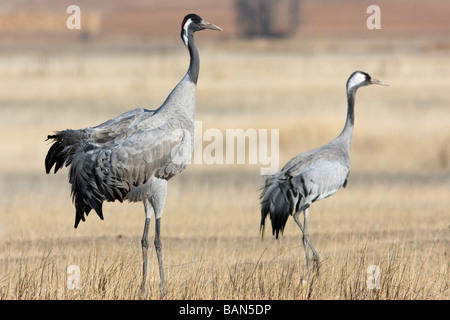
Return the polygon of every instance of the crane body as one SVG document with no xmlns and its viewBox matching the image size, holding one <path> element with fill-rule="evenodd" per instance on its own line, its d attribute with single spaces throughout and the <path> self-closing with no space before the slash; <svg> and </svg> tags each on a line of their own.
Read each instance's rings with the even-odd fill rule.
<svg viewBox="0 0 450 320">
<path fill-rule="evenodd" d="M 260 229 L 263 236 L 266 217 L 270 216 L 273 234 L 277 239 L 284 230 L 285 225 L 289 216 L 293 215 L 296 223 L 303 233 L 303 244 L 305 251 L 307 268 L 309 273 L 310 265 L 308 247 L 312 250 L 315 265 L 318 269 L 319 256 L 313 247 L 307 233 L 307 218 L 311 204 L 334 194 L 341 188 L 346 186 L 350 170 L 350 158 L 349 153 L 354 125 L 354 101 L 356 92 L 358 88 L 372 84 L 387 85 L 382 82 L 372 78 L 366 73 L 356 70 L 349 78 L 346 84 L 348 109 L 346 122 L 344 128 L 338 137 L 323 146 L 300 154 L 294 157 L 278 172 L 267 178 L 261 196 L 261 216 Z M 300 219 L 300 215 L 303 211 L 303 225 Z"/>
<path fill-rule="evenodd" d="M 142 296 L 146 298 L 147 253 L 148 249 L 148 231 L 151 217 L 155 214 L 155 238 L 154 243 L 158 259 L 161 282 L 161 296 L 165 296 L 164 273 L 162 259 L 162 245 L 160 237 L 160 221 L 166 199 L 168 180 L 183 171 L 189 165 L 193 150 L 196 103 L 196 88 L 199 71 L 199 55 L 194 42 L 194 32 L 206 29 L 223 30 L 194 14 L 188 14 L 183 20 L 181 28 L 181 37 L 190 54 L 190 65 L 186 74 L 171 92 L 162 105 L 156 111 L 139 108 L 124 113 L 97 126 L 78 130 L 63 130 L 47 137 L 53 141 L 45 160 L 46 173 L 50 172 L 53 166 L 55 173 L 64 166 L 70 166 L 69 179 L 74 204 L 76 209 L 75 228 L 82 222 L 92 209 L 103 219 L 102 205 L 103 201 L 127 200 L 133 202 L 143 201 L 145 212 L 145 224 L 141 242 L 143 257 L 143 277 L 141 287 Z"/>
</svg>

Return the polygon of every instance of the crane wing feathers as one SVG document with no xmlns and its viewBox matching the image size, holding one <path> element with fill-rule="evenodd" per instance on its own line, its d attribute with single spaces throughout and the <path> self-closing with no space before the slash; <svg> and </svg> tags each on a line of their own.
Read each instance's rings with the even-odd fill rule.
<svg viewBox="0 0 450 320">
<path fill-rule="evenodd" d="M 90 139 L 97 143 L 105 143 L 114 139 L 125 139 L 130 136 L 143 129 L 152 127 L 152 122 L 157 122 L 153 116 L 155 111 L 139 108 L 124 113 L 97 126 L 87 129 L 90 134 Z M 153 126 L 159 126 L 161 123 L 153 123 Z"/>
<path fill-rule="evenodd" d="M 290 162 L 290 166 L 285 166 L 284 170 L 277 173 L 267 179 L 265 186 L 261 195 L 261 234 L 264 230 L 265 220 L 269 214 L 272 224 L 273 234 L 278 238 L 280 231 L 283 232 L 285 224 L 289 216 L 296 210 L 303 210 L 311 205 L 315 201 L 320 200 L 333 194 L 340 188 L 345 186 L 349 172 L 349 164 L 338 161 L 332 161 L 323 158 L 314 160 L 309 154 L 302 154 L 302 157 L 293 158 Z"/>
<path fill-rule="evenodd" d="M 118 189 L 128 193 L 132 186 L 138 186 L 145 183 L 153 176 L 161 178 L 168 179 L 185 169 L 190 161 L 190 157 L 192 153 L 191 139 L 187 130 L 173 129 L 173 125 L 166 123 L 159 127 L 138 132 L 131 136 L 123 140 L 116 142 L 112 148 L 106 148 L 100 149 L 96 165 L 96 175 L 98 183 L 101 187 L 108 195 L 107 199 L 113 201 L 120 198 L 116 198 L 116 194 L 108 189 Z"/>
<path fill-rule="evenodd" d="M 320 200 L 333 194 L 341 187 L 345 186 L 349 172 L 349 167 L 346 165 L 336 161 L 319 160 L 309 164 L 311 165 L 297 175 L 292 178 L 292 184 L 302 197 L 303 204 L 309 204 L 317 200 Z"/>
<path fill-rule="evenodd" d="M 187 118 L 176 116 L 157 117 L 155 112 L 143 109 L 135 109 L 105 122 L 99 126 L 78 130 L 64 130 L 48 137 L 54 141 L 47 155 L 45 162 L 47 174 L 55 164 L 55 172 L 64 165 L 71 165 L 69 181 L 72 185 L 72 195 L 76 208 L 76 216 L 75 227 L 93 208 L 102 219 L 102 204 L 104 200 L 113 201 L 117 200 L 122 201 L 126 199 L 133 201 L 143 200 L 134 194 L 132 199 L 127 197 L 134 188 L 144 184 L 154 176 L 167 180 L 186 168 L 190 161 L 193 148 L 193 141 L 194 123 Z"/>
<path fill-rule="evenodd" d="M 348 149 L 343 145 L 339 139 L 335 139 L 329 143 L 319 148 L 313 149 L 302 153 L 294 157 L 283 167 L 281 171 L 291 176 L 295 176 L 300 174 L 307 170 L 309 170 L 315 166 L 320 166 L 320 163 L 316 162 L 322 161 L 331 163 L 333 162 L 338 163 L 343 166 L 350 168 L 350 162 L 348 153 Z"/>
</svg>

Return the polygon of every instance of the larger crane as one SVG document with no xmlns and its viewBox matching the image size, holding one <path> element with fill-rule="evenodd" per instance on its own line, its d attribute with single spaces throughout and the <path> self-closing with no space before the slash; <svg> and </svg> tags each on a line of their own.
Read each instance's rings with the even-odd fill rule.
<svg viewBox="0 0 450 320">
<path fill-rule="evenodd" d="M 309 208 L 311 204 L 334 194 L 342 187 L 346 186 L 350 170 L 350 161 L 349 152 L 354 126 L 354 111 L 355 95 L 358 88 L 373 84 L 388 85 L 380 81 L 372 78 L 369 74 L 356 70 L 349 78 L 346 85 L 348 109 L 346 122 L 344 128 L 338 137 L 327 144 L 318 148 L 301 153 L 293 158 L 278 172 L 267 178 L 261 196 L 261 216 L 260 229 L 263 236 L 266 216 L 270 216 L 273 234 L 277 239 L 281 230 L 282 234 L 288 218 L 292 213 L 296 223 L 302 232 L 303 245 L 305 250 L 307 268 L 310 276 L 310 263 L 308 251 L 308 245 L 312 251 L 314 264 L 318 267 L 319 256 L 313 247 L 307 233 L 307 220 Z M 300 220 L 300 212 L 303 212 L 303 226 Z"/>
<path fill-rule="evenodd" d="M 199 72 L 199 55 L 194 42 L 194 32 L 206 29 L 222 31 L 222 29 L 204 20 L 194 13 L 184 16 L 181 27 L 181 39 L 190 52 L 190 64 L 186 74 L 171 92 L 163 104 L 156 111 L 140 108 L 132 110 L 107 121 L 97 126 L 78 130 L 63 130 L 47 137 L 53 141 L 45 160 L 46 171 L 48 174 L 54 165 L 55 174 L 62 166 L 70 166 L 69 181 L 71 185 L 72 198 L 76 208 L 75 229 L 93 208 L 103 220 L 102 205 L 103 201 L 127 200 L 131 202 L 143 201 L 145 210 L 145 224 L 141 242 L 143 259 L 143 275 L 141 287 L 142 296 L 146 298 L 146 291 L 148 240 L 148 233 L 151 216 L 155 214 L 155 232 L 154 245 L 156 250 L 161 281 L 161 296 L 165 297 L 165 287 L 162 254 L 162 243 L 160 237 L 160 222 L 166 199 L 168 180 L 185 169 L 190 162 L 193 150 L 196 101 L 195 93 Z"/>
</svg>

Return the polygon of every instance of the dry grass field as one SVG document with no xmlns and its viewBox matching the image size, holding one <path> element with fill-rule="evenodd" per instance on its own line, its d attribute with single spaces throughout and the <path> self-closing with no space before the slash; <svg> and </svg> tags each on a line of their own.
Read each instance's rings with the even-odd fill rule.
<svg viewBox="0 0 450 320">
<path fill-rule="evenodd" d="M 225 41 L 203 40 L 200 34 L 197 38 L 202 63 L 197 93 L 197 119 L 204 129 L 279 129 L 279 167 L 300 152 L 323 144 L 337 136 L 344 124 L 346 112 L 345 81 L 354 70 L 360 69 L 388 83 L 390 87 L 373 86 L 359 90 L 356 99 L 356 119 L 351 151 L 352 168 L 347 188 L 311 207 L 309 221 L 310 238 L 321 258 L 320 273 L 308 282 L 300 231 L 290 217 L 282 239 L 274 240 L 269 226 L 262 241 L 259 232 L 259 191 L 265 180 L 260 174 L 261 164 L 227 165 L 192 164 L 185 172 L 171 180 L 162 223 L 163 252 L 166 276 L 167 299 L 444 299 L 450 299 L 449 255 L 450 239 L 450 58 L 448 50 L 427 39 L 390 39 L 372 42 L 364 39 L 279 40 Z M 88 50 L 21 50 L 0 52 L 0 299 L 138 299 L 142 264 L 140 241 L 144 223 L 144 212 L 142 203 L 104 203 L 104 222 L 93 213 L 77 229 L 73 228 L 75 210 L 71 202 L 67 168 L 56 175 L 45 175 L 44 158 L 49 145 L 44 138 L 54 130 L 92 126 L 135 107 L 156 108 L 186 72 L 188 55 L 180 40 L 173 44 L 149 45 L 131 50 L 116 48 Z M 160 299 L 158 267 L 155 252 L 150 247 L 149 299 Z M 68 268 L 71 264 L 80 267 L 80 289 L 67 288 Z M 368 289 L 368 267 L 378 265 L 380 272 L 380 289 Z"/>
</svg>

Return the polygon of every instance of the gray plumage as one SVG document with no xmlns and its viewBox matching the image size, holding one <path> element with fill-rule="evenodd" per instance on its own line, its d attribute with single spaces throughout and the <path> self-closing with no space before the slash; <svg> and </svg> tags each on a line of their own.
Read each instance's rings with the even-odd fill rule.
<svg viewBox="0 0 450 320">
<path fill-rule="evenodd" d="M 262 236 L 264 232 L 266 216 L 270 216 L 273 234 L 278 238 L 279 234 L 283 232 L 288 217 L 293 214 L 295 220 L 303 234 L 303 243 L 306 254 L 306 261 L 309 272 L 309 258 L 307 246 L 312 249 L 314 262 L 318 262 L 319 256 L 312 246 L 307 234 L 306 226 L 308 211 L 311 204 L 334 194 L 342 187 L 346 186 L 350 170 L 350 161 L 349 152 L 354 126 L 354 101 L 356 92 L 358 88 L 372 84 L 386 85 L 380 81 L 372 78 L 366 73 L 357 70 L 349 78 L 346 85 L 348 106 L 347 119 L 344 128 L 339 136 L 327 144 L 316 149 L 307 151 L 294 157 L 278 172 L 267 178 L 261 196 L 261 221 L 260 225 Z M 298 217 L 302 211 L 304 215 L 303 226 Z"/>
<path fill-rule="evenodd" d="M 195 94 L 199 71 L 199 56 L 194 41 L 193 32 L 206 29 L 221 30 L 220 28 L 205 21 L 195 14 L 189 14 L 183 20 L 181 27 L 181 37 L 190 54 L 190 64 L 187 73 L 172 91 L 162 105 L 157 110 L 148 110 L 140 108 L 126 112 L 97 126 L 78 130 L 63 130 L 47 137 L 53 141 L 45 160 L 46 173 L 50 172 L 53 166 L 55 173 L 64 166 L 70 166 L 69 181 L 71 185 L 72 198 L 76 208 L 75 229 L 93 208 L 103 220 L 102 201 L 143 201 L 146 215 L 142 246 L 144 262 L 143 271 L 142 294 L 146 295 L 145 285 L 147 265 L 148 227 L 152 213 L 156 215 L 155 243 L 160 269 L 162 297 L 165 294 L 161 252 L 161 242 L 159 236 L 159 226 L 167 191 L 167 181 L 184 170 L 190 162 L 194 143 L 194 130 L 196 101 Z"/>
</svg>

